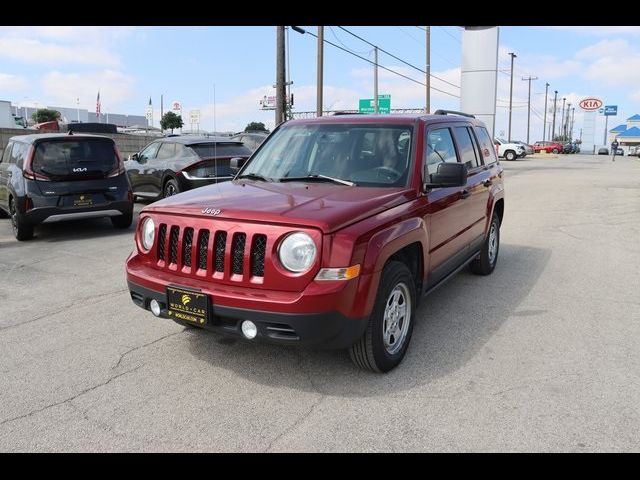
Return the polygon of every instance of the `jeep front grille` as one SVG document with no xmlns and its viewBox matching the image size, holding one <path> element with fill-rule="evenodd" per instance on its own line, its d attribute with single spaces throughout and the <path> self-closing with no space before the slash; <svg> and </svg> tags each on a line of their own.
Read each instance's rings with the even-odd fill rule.
<svg viewBox="0 0 640 480">
<path fill-rule="evenodd" d="M 232 247 L 232 272 L 235 274 L 243 274 L 244 254 L 246 238 L 246 234 L 242 233 L 236 233 L 233 238 Z"/>
</svg>

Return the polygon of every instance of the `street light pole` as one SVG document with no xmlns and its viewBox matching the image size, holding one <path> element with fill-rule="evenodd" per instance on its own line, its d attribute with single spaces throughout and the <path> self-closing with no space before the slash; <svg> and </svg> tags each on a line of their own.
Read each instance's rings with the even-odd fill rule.
<svg viewBox="0 0 640 480">
<path fill-rule="evenodd" d="M 79 99 L 78 97 L 76 101 L 77 105 L 77 120 L 78 124 L 80 122 L 79 117 Z"/>
<path fill-rule="evenodd" d="M 285 43 L 284 26 L 277 26 L 277 43 L 276 66 L 276 99 L 275 122 L 276 127 L 284 121 L 284 111 L 285 113 L 284 103 L 286 99 L 285 90 Z"/>
<path fill-rule="evenodd" d="M 527 144 L 529 144 L 530 138 L 530 110 L 531 112 L 530 105 L 531 85 L 531 81 L 536 79 L 537 81 L 538 77 L 527 76 L 529 77 L 522 77 L 523 82 L 524 81 L 528 81 L 528 111 L 527 132 Z"/>
<path fill-rule="evenodd" d="M 567 140 L 569 127 L 569 122 L 571 107 L 571 103 L 568 103 L 567 105 L 567 109 L 565 125 L 564 133 L 565 137 L 565 141 Z"/>
<path fill-rule="evenodd" d="M 426 26 L 426 87 L 426 114 L 430 113 L 430 77 L 431 79 L 430 70 L 430 26 Z"/>
<path fill-rule="evenodd" d="M 375 114 L 378 114 L 378 47 L 374 47 L 374 110 Z"/>
<path fill-rule="evenodd" d="M 548 88 L 551 84 L 547 83 L 545 85 L 545 105 L 544 110 L 543 131 L 543 142 L 545 141 L 546 131 L 546 126 L 547 106 Z"/>
<path fill-rule="evenodd" d="M 514 58 L 518 56 L 512 52 L 508 53 L 511 57 L 511 65 L 510 84 L 510 88 L 509 111 L 508 134 L 508 141 L 511 142 L 511 133 L 512 111 L 512 102 L 513 80 L 513 72 Z"/>
<path fill-rule="evenodd" d="M 562 109 L 561 120 L 560 135 L 564 135 L 564 115 L 565 107 L 566 97 L 563 97 L 563 104 Z M 561 140 L 564 141 L 564 140 L 565 139 Z"/>
<path fill-rule="evenodd" d="M 553 118 L 552 131 L 550 140 L 554 142 L 555 130 L 556 115 L 557 107 L 557 98 L 558 90 L 554 91 L 554 103 Z"/>
<path fill-rule="evenodd" d="M 317 117 L 321 117 L 323 109 L 323 57 L 324 35 L 324 26 L 318 26 L 317 47 L 317 104 L 316 113 Z"/>
</svg>

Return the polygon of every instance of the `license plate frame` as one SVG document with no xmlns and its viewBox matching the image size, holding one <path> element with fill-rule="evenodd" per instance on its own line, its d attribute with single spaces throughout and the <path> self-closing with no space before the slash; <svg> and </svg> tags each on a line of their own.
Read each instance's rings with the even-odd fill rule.
<svg viewBox="0 0 640 480">
<path fill-rule="evenodd" d="M 210 303 L 211 305 L 210 296 L 200 290 L 176 285 L 170 285 L 166 287 L 167 313 L 171 318 L 201 326 L 206 325 L 209 321 Z"/>
<path fill-rule="evenodd" d="M 93 195 L 91 194 L 76 194 L 73 198 L 73 206 L 76 207 L 88 207 L 93 206 Z"/>
</svg>

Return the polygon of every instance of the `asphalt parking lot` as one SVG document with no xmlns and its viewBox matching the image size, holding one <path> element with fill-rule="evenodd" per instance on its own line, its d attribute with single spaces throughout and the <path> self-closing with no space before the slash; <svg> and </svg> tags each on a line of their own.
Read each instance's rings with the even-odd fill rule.
<svg viewBox="0 0 640 480">
<path fill-rule="evenodd" d="M 565 155 L 502 162 L 505 168 L 506 204 L 498 266 L 490 277 L 479 277 L 465 271 L 424 300 L 419 310 L 409 352 L 400 367 L 385 376 L 355 369 L 346 352 L 321 352 L 229 341 L 211 333 L 184 328 L 167 320 L 156 319 L 133 304 L 126 289 L 124 261 L 134 247 L 133 231 L 115 231 L 107 219 L 38 227 L 34 241 L 19 243 L 12 237 L 9 220 L 0 220 L 0 451 L 640 451 L 640 160 L 630 157 Z"/>
</svg>

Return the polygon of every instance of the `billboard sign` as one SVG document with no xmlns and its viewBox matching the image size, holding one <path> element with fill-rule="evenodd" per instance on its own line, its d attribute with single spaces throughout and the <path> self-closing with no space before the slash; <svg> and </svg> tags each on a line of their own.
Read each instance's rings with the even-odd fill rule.
<svg viewBox="0 0 640 480">
<path fill-rule="evenodd" d="M 608 105 L 604 107 L 604 115 L 607 116 L 617 116 L 617 105 Z"/>
<path fill-rule="evenodd" d="M 192 124 L 200 124 L 200 114 L 201 114 L 200 110 L 192 110 L 189 112 L 190 122 Z"/>
<path fill-rule="evenodd" d="M 180 115 L 181 115 L 182 111 L 182 106 L 181 102 L 177 101 L 173 101 L 171 105 L 172 105 L 172 110 L 175 114 Z"/>
</svg>

